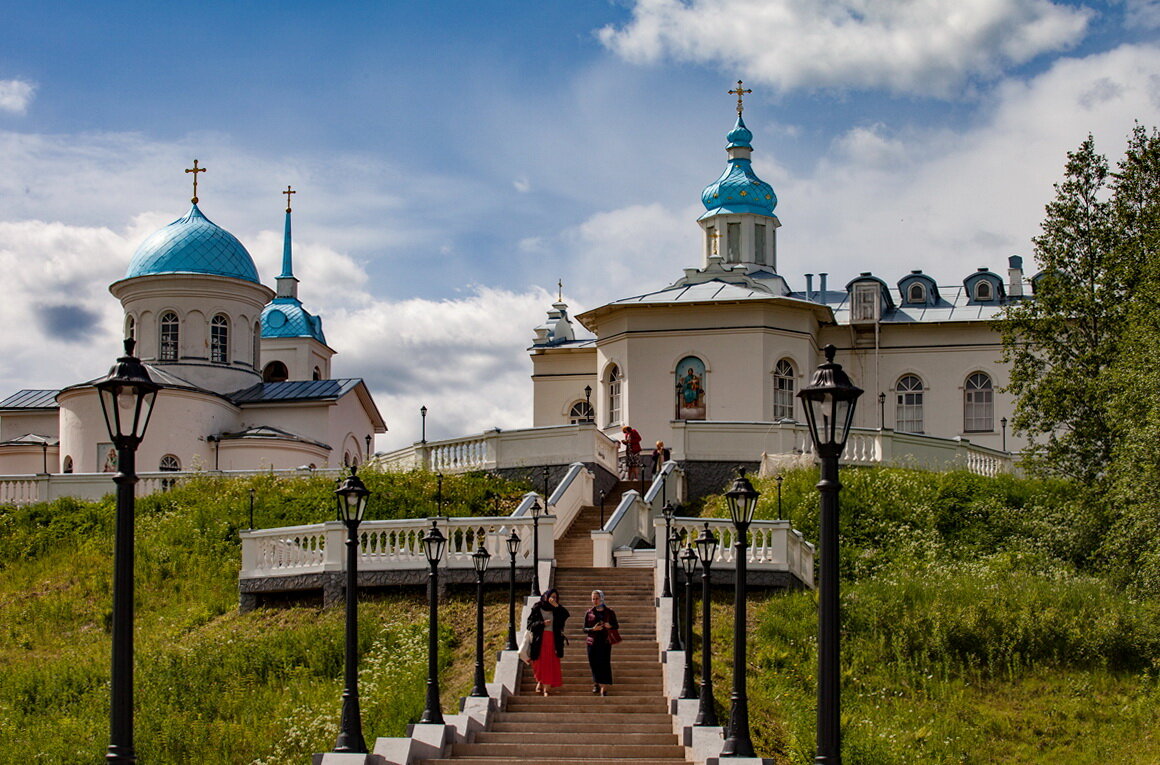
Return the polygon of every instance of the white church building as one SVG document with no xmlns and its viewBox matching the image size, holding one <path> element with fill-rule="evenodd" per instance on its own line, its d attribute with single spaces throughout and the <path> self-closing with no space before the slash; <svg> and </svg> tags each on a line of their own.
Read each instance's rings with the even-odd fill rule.
<svg viewBox="0 0 1160 765">
<path fill-rule="evenodd" d="M 336 467 L 366 462 L 376 433 L 386 432 L 384 420 L 362 379 L 332 377 L 331 362 L 335 352 L 326 342 L 320 318 L 309 313 L 299 300 L 292 262 L 291 209 L 287 203 L 282 269 L 273 291 L 261 282 L 251 255 L 236 237 L 208 219 L 197 205 L 196 188 L 190 212 L 149 236 L 134 253 L 124 277 L 108 288 L 124 307 L 124 334 L 136 340 L 136 351 L 154 380 L 163 385 L 156 402 L 150 428 L 137 456 L 138 471 L 253 470 Z M 100 377 L 56 390 L 21 390 L 0 400 L 0 474 L 89 474 L 115 471 L 116 461 L 93 383 Z"/>
</svg>

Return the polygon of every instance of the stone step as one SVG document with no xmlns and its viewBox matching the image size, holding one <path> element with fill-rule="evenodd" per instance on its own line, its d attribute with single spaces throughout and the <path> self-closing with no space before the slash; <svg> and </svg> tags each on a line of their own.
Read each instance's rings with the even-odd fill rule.
<svg viewBox="0 0 1160 765">
<path fill-rule="evenodd" d="M 557 762 L 563 758 L 584 758 L 590 761 L 601 757 L 622 760 L 633 758 L 684 758 L 684 747 L 676 744 L 660 745 L 656 744 L 640 745 L 609 743 L 560 744 L 555 742 L 551 731 L 545 731 L 538 743 L 466 744 L 455 743 L 451 747 L 452 757 L 462 756 L 519 758 L 539 762 Z"/>
<path fill-rule="evenodd" d="M 420 765 L 526 765 L 530 762 L 542 763 L 550 761 L 554 765 L 672 765 L 685 762 L 683 755 L 679 757 L 647 758 L 626 759 L 620 756 L 606 758 L 600 757 L 552 757 L 547 760 L 533 760 L 525 758 L 495 757 L 480 757 L 470 756 L 453 759 L 432 759 L 418 761 Z"/>
<path fill-rule="evenodd" d="M 668 712 L 641 712 L 627 717 L 621 713 L 603 711 L 598 708 L 567 715 L 564 719 L 550 712 L 530 710 L 524 711 L 505 711 L 497 715 L 497 724 L 545 724 L 556 725 L 591 724 L 607 726 L 614 725 L 644 726 L 665 725 L 671 729 L 672 721 Z"/>
<path fill-rule="evenodd" d="M 473 743 L 480 744 L 500 743 L 505 744 L 542 743 L 544 739 L 544 731 L 524 732 L 497 732 L 481 731 L 475 734 Z M 674 745 L 678 743 L 676 735 L 670 731 L 666 733 L 619 733 L 615 740 L 617 745 Z M 551 732 L 550 739 L 553 743 L 564 744 L 591 744 L 594 740 L 592 736 L 582 732 L 564 732 L 557 728 Z"/>
<path fill-rule="evenodd" d="M 588 712 L 596 712 L 622 714 L 634 714 L 638 712 L 657 713 L 664 713 L 668 711 L 668 704 L 658 696 L 655 700 L 619 699 L 615 696 L 602 697 L 589 695 L 569 697 L 551 696 L 534 696 L 513 696 L 509 699 L 507 709 L 512 712 L 548 712 L 570 716 L 575 713 Z"/>
<path fill-rule="evenodd" d="M 630 722 L 624 722 L 625 716 L 606 716 L 610 719 L 595 721 L 575 721 L 571 716 L 564 720 L 559 720 L 545 714 L 535 720 L 523 721 L 496 720 L 492 723 L 491 732 L 530 732 L 543 733 L 543 725 L 551 724 L 556 733 L 567 731 L 573 733 L 605 733 L 619 735 L 625 733 L 643 733 L 672 734 L 672 724 L 667 715 L 661 721 L 653 723 L 645 723 L 638 720 L 641 715 L 633 715 Z"/>
</svg>

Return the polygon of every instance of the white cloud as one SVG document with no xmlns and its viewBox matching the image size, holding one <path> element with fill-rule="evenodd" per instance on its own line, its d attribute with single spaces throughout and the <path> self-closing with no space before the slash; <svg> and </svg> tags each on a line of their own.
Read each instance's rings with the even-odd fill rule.
<svg viewBox="0 0 1160 765">
<path fill-rule="evenodd" d="M 33 84 L 19 80 L 0 80 L 0 110 L 22 115 L 26 113 L 28 106 L 32 99 L 36 89 Z"/>
<path fill-rule="evenodd" d="M 783 0 L 636 0 L 632 20 L 622 28 L 608 26 L 598 31 L 601 42 L 629 61 L 654 62 L 666 57 L 737 71 L 744 78 L 784 90 L 803 88 L 882 88 L 897 93 L 950 96 L 975 77 L 993 78 L 1009 66 L 1026 62 L 1041 54 L 1068 49 L 1082 38 L 1093 11 L 1043 0 L 933 0 L 929 2 L 898 2 L 894 0 L 833 0 L 827 3 Z"/>
<path fill-rule="evenodd" d="M 1160 0 L 1123 0 L 1125 7 L 1125 27 L 1129 29 L 1155 29 L 1160 28 Z"/>
</svg>

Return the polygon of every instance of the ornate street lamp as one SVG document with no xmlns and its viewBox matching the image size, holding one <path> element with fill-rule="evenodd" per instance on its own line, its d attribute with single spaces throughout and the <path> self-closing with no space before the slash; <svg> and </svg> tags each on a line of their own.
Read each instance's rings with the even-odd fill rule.
<svg viewBox="0 0 1160 765">
<path fill-rule="evenodd" d="M 438 564 L 443 555 L 446 544 L 446 539 L 437 527 L 437 522 L 433 520 L 431 530 L 423 537 L 424 551 L 430 566 L 428 582 L 429 622 L 428 670 L 426 704 L 419 723 L 444 724 L 439 696 L 438 671 L 438 613 L 437 608 Z"/>
<path fill-rule="evenodd" d="M 824 350 L 827 360 L 816 369 L 812 381 L 797 394 L 803 402 L 811 438 L 821 466 L 821 479 L 817 485 L 821 496 L 820 550 L 819 641 L 816 765 L 840 765 L 840 617 L 838 568 L 838 521 L 839 459 L 848 437 L 857 401 L 863 391 L 855 386 L 839 364 L 834 363 L 835 347 L 828 344 Z"/>
<path fill-rule="evenodd" d="M 538 574 L 539 554 L 539 540 L 538 525 L 542 512 L 542 508 L 537 497 L 533 502 L 531 510 L 533 518 L 533 564 L 532 595 L 537 596 L 541 595 L 540 583 Z"/>
<path fill-rule="evenodd" d="M 591 400 L 592 388 L 589 384 L 584 387 L 586 406 L 586 422 L 592 422 L 594 418 L 594 412 L 591 405 Z"/>
<path fill-rule="evenodd" d="M 1006 417 L 1002 417 L 1000 421 L 1002 429 L 1002 451 L 1007 452 L 1007 427 L 1008 421 Z"/>
<path fill-rule="evenodd" d="M 785 477 L 779 474 L 775 478 L 777 491 L 778 513 L 778 519 L 784 518 L 782 506 L 782 484 Z"/>
<path fill-rule="evenodd" d="M 506 540 L 510 563 L 509 584 L 508 629 L 507 650 L 518 651 L 518 645 L 516 639 L 515 616 L 515 593 L 516 559 L 520 546 L 521 540 L 513 526 L 510 534 Z"/>
<path fill-rule="evenodd" d="M 117 488 L 116 497 L 112 633 L 110 739 L 105 761 L 112 763 L 136 763 L 133 738 L 134 579 L 134 547 L 135 485 L 138 479 L 135 467 L 135 453 L 143 439 L 160 386 L 152 381 L 146 368 L 133 354 L 134 340 L 129 338 L 124 341 L 125 355 L 118 358 L 106 378 L 96 384 L 107 429 L 117 453 L 117 472 L 113 478 Z"/>
<path fill-rule="evenodd" d="M 366 452 L 364 462 L 369 461 L 372 456 L 372 443 L 373 439 L 372 435 L 369 434 L 365 436 L 366 448 Z"/>
<path fill-rule="evenodd" d="M 684 549 L 680 556 L 680 562 L 685 578 L 685 654 L 684 675 L 682 688 L 679 699 L 692 699 L 697 698 L 697 691 L 694 679 L 692 660 L 693 643 L 692 612 L 692 584 L 698 560 L 697 555 L 690 546 Z"/>
<path fill-rule="evenodd" d="M 427 444 L 426 435 L 426 418 L 428 410 L 424 404 L 420 409 L 421 419 L 421 444 Z"/>
<path fill-rule="evenodd" d="M 738 476 L 726 496 L 732 522 L 736 531 L 735 552 L 735 574 L 733 682 L 729 729 L 722 750 L 722 757 L 755 757 L 749 726 L 746 684 L 747 621 L 746 612 L 748 530 L 760 495 L 745 476 L 744 468 L 738 468 Z"/>
<path fill-rule="evenodd" d="M 356 468 L 352 466 L 350 474 L 335 491 L 338 519 L 345 524 L 348 532 L 346 543 L 346 582 L 345 667 L 340 730 L 334 752 L 366 753 L 367 749 L 361 728 L 361 714 L 357 688 L 358 664 L 357 567 L 359 543 L 358 528 L 363 518 L 370 492 L 358 477 Z"/>
<path fill-rule="evenodd" d="M 679 565 L 677 558 L 680 551 L 682 539 L 680 534 L 675 528 L 667 539 L 668 547 L 667 563 L 673 572 L 673 593 L 671 601 L 671 624 L 669 650 L 678 651 L 683 650 L 679 626 L 679 599 L 677 595 L 676 578 Z"/>
<path fill-rule="evenodd" d="M 476 615 L 476 659 L 474 681 L 474 686 L 470 695 L 476 697 L 488 697 L 485 681 L 483 651 L 483 630 L 484 578 L 491 556 L 481 539 L 477 549 L 472 555 L 472 561 L 477 578 Z"/>
<path fill-rule="evenodd" d="M 700 702 L 697 716 L 694 724 L 698 726 L 715 726 L 719 725 L 716 713 L 712 685 L 711 658 L 710 569 L 716 553 L 718 541 L 706 521 L 702 532 L 695 542 L 702 569 L 702 677 L 700 687 Z"/>
<path fill-rule="evenodd" d="M 880 419 L 879 430 L 884 430 L 884 415 L 886 396 L 885 392 L 881 392 L 878 394 L 878 398 L 880 413 Z"/>
<path fill-rule="evenodd" d="M 669 554 L 666 554 L 666 561 L 664 575 L 662 597 L 672 598 L 673 594 L 670 579 L 671 573 L 673 569 L 671 563 Z M 665 526 L 664 542 L 667 546 L 671 532 L 671 524 L 675 509 L 671 504 L 666 503 L 662 508 L 662 515 L 665 521 Z M 666 553 L 670 552 L 666 547 Z M 677 650 L 671 648 L 668 650 Z"/>
</svg>

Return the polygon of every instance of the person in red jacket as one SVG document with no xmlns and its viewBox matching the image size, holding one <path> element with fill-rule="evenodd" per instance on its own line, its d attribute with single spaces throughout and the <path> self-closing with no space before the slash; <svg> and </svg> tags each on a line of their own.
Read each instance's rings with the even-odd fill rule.
<svg viewBox="0 0 1160 765">
<path fill-rule="evenodd" d="M 622 429 L 624 436 L 621 442 L 625 445 L 626 453 L 627 478 L 630 480 L 636 480 L 639 476 L 641 466 L 640 455 L 642 438 L 638 431 L 628 425 L 624 425 Z"/>
</svg>

